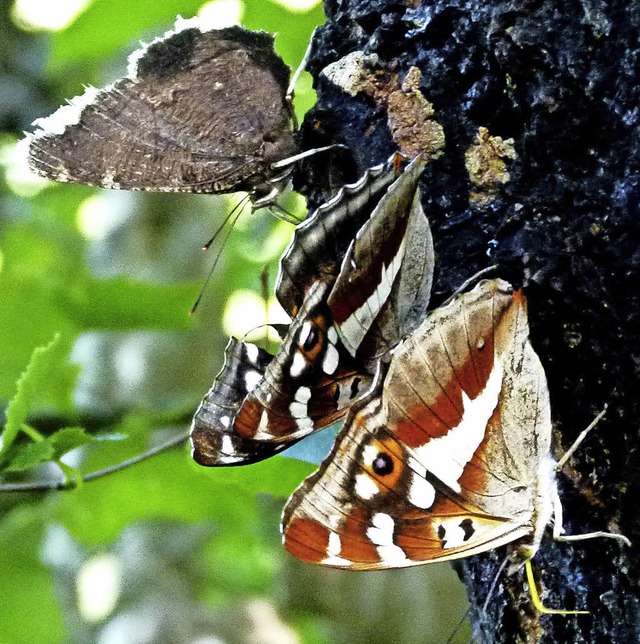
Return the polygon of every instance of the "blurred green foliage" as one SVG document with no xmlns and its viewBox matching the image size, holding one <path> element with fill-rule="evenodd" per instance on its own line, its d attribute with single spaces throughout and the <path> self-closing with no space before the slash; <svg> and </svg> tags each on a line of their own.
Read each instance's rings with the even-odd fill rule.
<svg viewBox="0 0 640 644">
<path fill-rule="evenodd" d="M 221 325 L 227 298 L 239 288 L 260 292 L 260 274 L 266 264 L 271 289 L 290 227 L 263 213 L 244 215 L 225 247 L 196 316 L 187 316 L 214 258 L 198 251 L 231 207 L 228 198 L 175 195 L 121 194 L 68 185 L 36 185 L 15 177 L 14 144 L 35 117 L 49 115 L 66 98 L 82 93 L 83 85 L 102 85 L 125 73 L 127 52 L 172 27 L 176 13 L 189 18 L 202 4 L 185 0 L 95 0 L 68 28 L 54 34 L 22 31 L 11 22 L 6 7 L 0 17 L 3 36 L 0 46 L 0 157 L 6 171 L 0 176 L 0 399 L 5 411 L 3 442 L 0 452 L 0 482 L 57 481 L 117 464 L 187 430 L 191 415 L 219 369 L 226 337 Z M 164 453 L 125 470 L 63 492 L 0 493 L 0 639 L 1 643 L 114 642 L 268 641 L 281 642 L 437 642 L 446 639 L 464 609 L 462 592 L 448 567 L 358 574 L 312 568 L 291 560 L 279 545 L 278 522 L 282 503 L 313 466 L 280 456 L 247 468 L 211 470 L 193 464 L 186 447 Z M 314 27 L 324 21 L 321 6 L 295 14 L 268 0 L 245 0 L 244 25 L 278 33 L 276 48 L 291 67 L 298 65 Z M 81 581 L 94 561 L 107 561 L 116 584 L 112 605 L 90 611 Z M 82 210 L 107 212 L 106 230 L 92 238 L 80 223 Z M 303 80 L 296 105 L 300 117 L 314 101 L 308 78 Z M 88 586 L 109 596 L 107 578 L 97 576 Z M 437 608 L 438 597 L 448 611 Z"/>
</svg>

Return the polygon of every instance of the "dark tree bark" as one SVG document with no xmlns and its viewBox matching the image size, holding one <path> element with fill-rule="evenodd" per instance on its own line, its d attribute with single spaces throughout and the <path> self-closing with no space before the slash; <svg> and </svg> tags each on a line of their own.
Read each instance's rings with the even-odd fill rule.
<svg viewBox="0 0 640 644">
<path fill-rule="evenodd" d="M 431 222 L 438 257 L 433 304 L 438 304 L 471 274 L 493 262 L 499 264 L 499 274 L 524 287 L 528 298 L 532 340 L 548 374 L 557 449 L 560 456 L 607 402 L 608 413 L 558 478 L 568 533 L 618 529 L 634 542 L 639 532 L 640 471 L 638 467 L 639 367 L 640 202 L 640 4 L 621 0 L 517 1 L 455 0 L 448 1 L 326 0 L 327 24 L 318 32 L 310 69 L 316 80 L 318 102 L 301 129 L 305 148 L 331 141 L 345 143 L 351 152 L 328 172 L 320 155 L 305 167 L 300 180 L 313 206 L 336 184 L 387 158 L 394 149 L 408 145 L 397 120 L 387 118 L 395 105 L 390 96 L 417 66 L 420 95 L 433 105 L 432 123 L 441 126 L 445 146 L 431 145 L 431 160 L 423 180 L 424 206 Z M 481 609 L 505 549 L 461 561 L 458 568 L 471 596 L 474 636 L 481 642 L 631 642 L 640 641 L 639 550 L 605 539 L 570 544 L 553 542 L 550 532 L 533 562 L 547 605 L 564 608 L 587 607 L 590 616 L 540 616 L 531 605 L 523 574 L 501 577 L 485 614 Z M 355 85 L 320 72 L 356 50 L 379 58 L 360 55 L 360 76 Z"/>
</svg>

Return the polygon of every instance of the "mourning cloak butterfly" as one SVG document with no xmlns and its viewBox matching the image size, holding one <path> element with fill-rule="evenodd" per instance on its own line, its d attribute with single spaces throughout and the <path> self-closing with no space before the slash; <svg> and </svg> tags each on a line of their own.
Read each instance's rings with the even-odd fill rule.
<svg viewBox="0 0 640 644">
<path fill-rule="evenodd" d="M 252 32 L 237 26 L 219 30 L 208 29 L 200 19 L 185 20 L 178 18 L 174 29 L 130 55 L 128 76 L 100 90 L 91 87 L 50 116 L 33 123 L 40 128 L 26 138 L 30 168 L 38 174 L 54 180 L 117 189 L 202 193 L 249 192 L 255 205 L 269 203 L 286 181 L 291 168 L 273 165 L 297 153 L 292 125 L 292 110 L 287 90 L 290 70 L 273 50 L 273 36 L 264 32 Z"/>
</svg>

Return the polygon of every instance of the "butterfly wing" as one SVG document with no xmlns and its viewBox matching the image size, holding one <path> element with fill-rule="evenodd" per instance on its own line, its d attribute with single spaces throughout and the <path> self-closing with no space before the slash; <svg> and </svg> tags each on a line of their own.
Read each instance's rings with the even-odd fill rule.
<svg viewBox="0 0 640 644">
<path fill-rule="evenodd" d="M 175 30 L 131 55 L 129 76 L 102 90 L 91 88 L 49 117 L 35 122 L 41 128 L 27 139 L 30 166 L 36 173 L 52 179 L 109 188 L 177 192 L 229 192 L 252 189 L 274 175 L 271 164 L 296 152 L 291 125 L 291 110 L 285 95 L 290 71 L 273 50 L 273 37 L 263 32 L 251 32 L 238 27 L 207 31 L 196 21 L 178 22 Z"/>
<path fill-rule="evenodd" d="M 199 464 L 209 466 L 222 466 L 246 464 L 262 460 L 275 454 L 283 449 L 283 445 L 258 443 L 245 439 L 233 431 L 232 422 L 246 396 L 263 376 L 264 372 L 272 357 L 269 353 L 252 344 L 239 341 L 231 337 L 225 351 L 225 358 L 222 370 L 216 377 L 212 387 L 201 403 L 193 418 L 191 429 L 192 456 Z"/>
<path fill-rule="evenodd" d="M 388 372 L 358 409 L 351 412 L 333 450 L 317 472 L 307 479 L 289 500 L 282 517 L 285 548 L 305 561 L 343 568 L 368 569 L 399 567 L 458 558 L 481 552 L 532 534 L 549 519 L 546 488 L 550 434 L 548 394 L 544 372 L 529 342 L 524 298 L 506 283 L 498 280 L 481 283 L 472 291 L 433 313 L 414 333 L 393 352 Z"/>
<path fill-rule="evenodd" d="M 244 448 L 253 442 L 278 443 L 281 448 L 344 417 L 350 404 L 370 385 L 375 353 L 390 349 L 389 338 L 396 342 L 408 320 L 395 317 L 426 310 L 433 270 L 433 250 L 427 220 L 420 206 L 418 181 L 425 164 L 416 159 L 403 173 L 371 210 L 369 196 L 358 202 L 358 191 L 382 190 L 373 179 L 374 187 L 365 182 L 349 196 L 337 200 L 325 213 L 329 219 L 337 218 L 336 227 L 344 232 L 343 218 L 353 219 L 352 208 L 367 206 L 369 214 L 352 241 L 342 266 L 334 253 L 341 252 L 323 219 L 318 219 L 300 238 L 300 246 L 290 248 L 281 265 L 286 267 L 281 274 L 292 280 L 301 257 L 312 249 L 325 259 L 328 255 L 340 270 L 336 278 L 329 270 L 319 270 L 326 277 L 317 280 L 304 290 L 304 297 L 277 353 L 265 368 L 262 377 L 236 408 L 230 425 L 218 427 L 219 419 L 214 414 L 207 417 L 213 422 L 205 430 L 214 436 L 225 436 L 226 445 L 231 445 L 229 436 L 234 434 L 246 441 L 237 443 Z M 338 313 L 348 315 L 342 329 L 333 321 Z M 225 455 L 225 460 L 238 464 L 248 455 L 239 452 L 237 460 Z M 378 320 L 384 318 L 386 322 L 385 333 L 375 330 Z M 334 291 L 340 294 L 333 300 L 334 310 L 327 303 Z M 358 346 L 366 337 L 368 346 L 358 353 Z M 204 416 L 200 413 L 200 431 L 205 431 Z M 344 347 L 347 343 L 358 355 L 354 356 Z M 210 455 L 208 464 L 220 464 Z M 269 456 L 269 448 L 256 453 Z M 361 300 L 361 295 L 366 289 L 370 295 Z M 357 312 L 348 320 L 349 310 Z M 391 165 L 386 172 L 396 172 Z M 302 282 L 309 276 L 304 272 Z"/>
<path fill-rule="evenodd" d="M 326 301 L 332 284 L 318 280 L 310 289 L 297 316 L 293 321 L 277 353 L 265 369 L 264 376 L 243 402 L 234 420 L 233 428 L 241 436 L 259 441 L 286 443 L 328 426 L 343 417 L 352 401 L 368 387 L 372 378 L 362 371 L 340 345 Z"/>
<path fill-rule="evenodd" d="M 364 362 L 368 371 L 374 372 L 377 358 L 394 346 L 422 321 L 427 310 L 432 284 L 434 260 L 433 242 L 428 221 L 422 208 L 418 183 L 425 166 L 424 159 L 418 158 L 411 162 L 380 199 L 368 220 L 358 231 L 343 259 L 339 276 L 327 299 L 338 335 L 348 353 Z"/>
<path fill-rule="evenodd" d="M 335 280 L 341 271 L 341 264 L 346 252 L 359 229 L 366 223 L 378 202 L 403 170 L 402 158 L 394 155 L 387 163 L 367 169 L 361 178 L 353 184 L 347 184 L 331 199 L 318 208 L 296 228 L 291 241 L 281 259 L 276 284 L 276 295 L 283 308 L 292 316 L 299 310 L 310 287 L 319 280 L 326 281 Z"/>
<path fill-rule="evenodd" d="M 424 315 L 428 301 L 433 271 L 433 248 L 427 220 L 421 207 L 418 182 L 425 164 L 419 159 L 411 163 L 380 200 L 364 225 L 360 228 L 347 251 L 338 276 L 333 282 L 317 280 L 309 291 L 272 363 L 266 369 L 264 378 L 250 394 L 237 415 L 234 427 L 244 437 L 264 441 L 284 441 L 305 436 L 343 417 L 351 403 L 370 381 L 377 357 L 399 341 L 399 335 L 411 322 L 396 315 L 408 316 L 410 310 Z M 381 316 L 385 321 L 384 333 L 377 327 Z"/>
</svg>

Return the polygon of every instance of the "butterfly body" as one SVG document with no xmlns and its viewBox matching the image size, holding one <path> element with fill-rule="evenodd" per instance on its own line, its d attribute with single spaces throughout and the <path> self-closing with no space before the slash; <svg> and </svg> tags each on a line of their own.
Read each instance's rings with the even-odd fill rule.
<svg viewBox="0 0 640 644">
<path fill-rule="evenodd" d="M 551 428 L 548 393 L 544 371 L 529 342 L 524 297 L 503 281 L 482 282 L 472 291 L 431 314 L 420 327 L 392 351 L 388 369 L 364 400 L 351 410 L 332 452 L 320 468 L 294 493 L 283 513 L 283 532 L 286 549 L 306 561 L 342 568 L 364 569 L 393 568 L 465 557 L 515 541 L 526 540 L 527 552 L 534 552 L 553 511 L 555 484 L 550 448 Z"/>
</svg>

